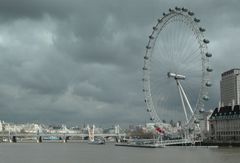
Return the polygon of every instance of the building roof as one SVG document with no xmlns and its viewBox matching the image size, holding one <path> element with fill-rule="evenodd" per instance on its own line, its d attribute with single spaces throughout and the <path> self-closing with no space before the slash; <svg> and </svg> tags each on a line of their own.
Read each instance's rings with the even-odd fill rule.
<svg viewBox="0 0 240 163">
<path fill-rule="evenodd" d="M 212 114 L 210 118 L 212 120 L 220 118 L 240 118 L 240 105 L 235 105 L 232 109 L 232 106 L 226 106 L 222 107 L 219 109 L 220 108 L 215 108 L 215 109 Z"/>
<path fill-rule="evenodd" d="M 232 69 L 222 73 L 221 77 L 222 75 L 222 77 L 225 76 L 232 74 L 239 74 L 240 72 L 240 68 L 235 68 L 233 69 Z"/>
</svg>

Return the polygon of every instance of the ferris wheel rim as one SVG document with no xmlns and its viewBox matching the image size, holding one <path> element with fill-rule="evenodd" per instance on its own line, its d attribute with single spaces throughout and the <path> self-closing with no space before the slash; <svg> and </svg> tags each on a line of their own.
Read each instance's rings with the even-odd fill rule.
<svg viewBox="0 0 240 163">
<path fill-rule="evenodd" d="M 169 13 L 165 14 L 164 12 L 162 19 L 158 19 L 157 23 L 153 28 L 153 30 L 149 37 L 149 40 L 146 47 L 146 52 L 144 56 L 144 65 L 143 70 L 144 74 L 143 81 L 144 85 L 143 89 L 145 97 L 145 102 L 147 106 L 147 112 L 149 112 L 151 119 L 152 120 L 156 123 L 161 123 L 161 120 L 157 112 L 153 103 L 153 101 L 151 93 L 151 88 L 149 70 L 150 68 L 149 61 L 152 56 L 151 56 L 160 32 L 167 26 L 167 23 L 171 23 L 171 21 L 176 21 L 175 18 L 177 18 L 181 19 L 183 23 L 185 23 L 190 26 L 191 30 L 192 28 L 193 33 L 196 38 L 200 49 L 200 53 L 202 57 L 202 67 L 201 84 L 196 104 L 194 111 L 194 113 L 189 120 L 186 125 L 188 125 L 192 123 L 195 119 L 195 115 L 198 111 L 204 107 L 204 101 L 207 100 L 208 96 L 207 87 L 207 82 L 209 82 L 210 71 L 208 70 L 212 70 L 209 61 L 208 48 L 207 44 L 210 42 L 204 37 L 203 31 L 205 33 L 205 29 L 201 27 L 197 24 L 201 21 L 195 17 L 193 17 L 194 13 L 190 11 L 187 12 L 185 8 L 180 9 L 180 11 L 176 9 L 177 10 L 169 9 Z"/>
</svg>

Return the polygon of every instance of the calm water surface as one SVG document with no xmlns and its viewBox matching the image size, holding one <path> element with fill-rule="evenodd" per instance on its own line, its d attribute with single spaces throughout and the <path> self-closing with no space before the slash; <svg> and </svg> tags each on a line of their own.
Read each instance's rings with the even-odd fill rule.
<svg viewBox="0 0 240 163">
<path fill-rule="evenodd" d="M 64 144 L 58 143 L 50 143 L 34 144 L 28 143 L 24 144 L 18 143 L 20 144 L 0 144 L 0 163 L 240 163 L 240 148 L 223 148 L 213 149 L 202 147 L 170 147 L 154 149 L 141 148 L 125 147 L 114 146 L 114 144 L 98 145 L 93 145 L 82 143 L 68 143 Z"/>
</svg>

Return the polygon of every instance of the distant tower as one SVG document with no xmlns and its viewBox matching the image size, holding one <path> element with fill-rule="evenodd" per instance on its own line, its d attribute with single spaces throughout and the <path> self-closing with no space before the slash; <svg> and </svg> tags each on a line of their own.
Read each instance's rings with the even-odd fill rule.
<svg viewBox="0 0 240 163">
<path fill-rule="evenodd" d="M 0 132 L 4 131 L 3 130 L 3 126 L 1 120 L 0 122 Z"/>
<path fill-rule="evenodd" d="M 87 127 L 88 131 L 89 139 L 90 142 L 94 142 L 94 133 L 95 125 L 93 125 L 91 129 L 88 124 Z"/>
<path fill-rule="evenodd" d="M 120 133 L 120 129 L 119 125 L 115 125 L 115 134 L 119 135 L 118 134 Z"/>
<path fill-rule="evenodd" d="M 232 69 L 228 71 L 227 71 L 221 74 L 222 78 L 220 82 L 221 98 L 221 105 L 224 106 L 228 106 L 239 105 L 240 103 L 240 69 Z"/>
</svg>

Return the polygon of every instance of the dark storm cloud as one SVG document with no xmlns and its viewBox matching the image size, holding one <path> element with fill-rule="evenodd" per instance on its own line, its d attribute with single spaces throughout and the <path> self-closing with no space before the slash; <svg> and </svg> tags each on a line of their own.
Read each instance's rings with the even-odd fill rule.
<svg viewBox="0 0 240 163">
<path fill-rule="evenodd" d="M 77 7 L 78 6 L 74 6 L 74 2 L 78 2 L 75 0 L 71 0 L 66 2 L 65 0 L 49 0 L 51 1 L 45 0 L 40 0 L 42 1 L 36 0 L 20 0 L 22 1 L 14 0 L 10 0 L 4 1 L 6 0 L 1 0 L 0 12 L 3 19 L 8 20 L 25 18 L 29 18 L 36 19 L 40 18 L 45 14 L 49 14 L 55 16 L 61 17 L 69 15 L 69 14 L 73 9 Z M 82 1 L 77 1 L 80 2 Z"/>
<path fill-rule="evenodd" d="M 143 57 L 148 36 L 157 20 L 169 7 L 177 6 L 185 6 L 192 9 L 201 20 L 201 25 L 207 29 L 206 35 L 211 41 L 209 48 L 214 55 L 212 63 L 215 71 L 212 77 L 214 86 L 210 91 L 212 101 L 207 105 L 210 109 L 218 104 L 220 73 L 230 68 L 240 66 L 236 59 L 239 55 L 238 36 L 240 34 L 238 17 L 240 6 L 238 0 L 231 0 L 227 2 L 223 0 L 200 1 L 182 0 L 174 0 L 170 1 L 158 0 L 67 0 L 0 0 L 0 105 L 0 119 L 11 121 L 20 121 L 72 123 L 125 123 L 142 122 L 150 117 L 144 111 L 145 105 L 143 101 L 142 84 L 141 80 L 142 76 Z"/>
</svg>

